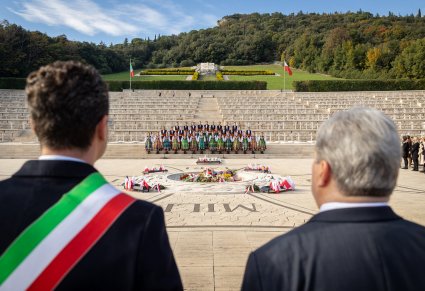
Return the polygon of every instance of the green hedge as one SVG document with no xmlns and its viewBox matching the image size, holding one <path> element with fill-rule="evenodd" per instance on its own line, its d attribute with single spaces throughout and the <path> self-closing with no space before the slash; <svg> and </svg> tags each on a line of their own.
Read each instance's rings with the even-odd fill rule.
<svg viewBox="0 0 425 291">
<path fill-rule="evenodd" d="M 194 72 L 192 76 L 192 80 L 198 80 L 199 78 L 199 72 Z"/>
<path fill-rule="evenodd" d="M 26 83 L 26 79 L 24 78 L 0 78 L 0 89 L 25 89 Z"/>
<path fill-rule="evenodd" d="M 150 81 L 132 81 L 132 89 L 158 89 L 191 90 L 266 90 L 267 86 L 267 83 L 263 81 L 228 81 L 224 82 L 216 81 L 185 81 L 163 80 L 154 80 Z M 110 91 L 121 91 L 124 89 L 129 89 L 129 81 L 105 81 L 108 83 Z"/>
<path fill-rule="evenodd" d="M 224 80 L 222 73 L 219 71 L 217 71 L 216 74 L 216 79 L 220 81 Z"/>
<path fill-rule="evenodd" d="M 316 92 L 349 91 L 385 91 L 408 90 L 425 90 L 425 79 L 415 80 L 409 80 L 405 79 L 399 80 L 392 80 L 319 80 L 297 81 L 293 82 L 295 91 L 300 92 Z"/>
<path fill-rule="evenodd" d="M 275 73 L 271 71 L 267 70 L 221 70 L 221 73 L 224 75 L 275 75 Z"/>
<path fill-rule="evenodd" d="M 140 75 L 191 75 L 196 71 L 192 69 L 164 69 L 162 70 L 144 70 L 140 72 Z"/>
</svg>

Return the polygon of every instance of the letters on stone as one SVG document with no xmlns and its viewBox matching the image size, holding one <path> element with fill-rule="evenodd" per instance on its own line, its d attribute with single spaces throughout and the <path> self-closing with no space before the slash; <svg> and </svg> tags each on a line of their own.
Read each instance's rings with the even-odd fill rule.
<svg viewBox="0 0 425 291">
<path fill-rule="evenodd" d="M 203 207 L 202 208 L 202 212 L 206 212 L 210 213 L 219 212 L 218 206 L 219 207 L 223 207 L 225 212 L 229 212 L 231 213 L 237 211 L 237 210 L 242 211 L 254 212 L 258 212 L 254 203 L 248 204 L 250 206 L 239 204 L 235 206 L 231 206 L 230 203 L 223 203 L 221 204 L 207 204 L 207 208 Z M 186 205 L 188 204 L 181 204 L 177 203 L 173 204 L 170 203 L 165 207 L 164 212 L 172 212 L 173 209 L 175 205 L 185 205 L 188 212 L 192 212 L 197 213 L 201 212 L 201 204 L 198 203 L 194 203 L 192 208 L 192 204 Z"/>
</svg>

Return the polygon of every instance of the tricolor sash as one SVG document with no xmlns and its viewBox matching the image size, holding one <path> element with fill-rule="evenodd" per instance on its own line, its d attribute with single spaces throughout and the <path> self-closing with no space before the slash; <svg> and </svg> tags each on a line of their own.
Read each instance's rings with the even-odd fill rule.
<svg viewBox="0 0 425 291">
<path fill-rule="evenodd" d="M 96 172 L 90 175 L 65 195 L 55 204 L 47 210 L 21 233 L 3 254 L 0 258 L 0 290 L 49 290 L 55 288 L 71 269 L 75 266 L 103 235 L 123 212 L 129 206 L 136 200 L 132 197 L 122 193 L 107 182 L 102 175 Z"/>
</svg>

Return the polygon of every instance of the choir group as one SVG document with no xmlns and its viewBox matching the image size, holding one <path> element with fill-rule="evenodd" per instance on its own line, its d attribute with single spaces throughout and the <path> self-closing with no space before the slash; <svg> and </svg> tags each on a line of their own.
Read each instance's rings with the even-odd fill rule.
<svg viewBox="0 0 425 291">
<path fill-rule="evenodd" d="M 148 153 L 155 150 L 157 154 L 164 149 L 165 154 L 172 150 L 176 154 L 180 149 L 185 153 L 190 150 L 195 154 L 198 150 L 201 154 L 208 149 L 213 153 L 217 152 L 220 153 L 225 152 L 229 153 L 233 151 L 237 154 L 241 149 L 245 154 L 248 150 L 252 152 L 259 151 L 263 154 L 266 147 L 266 142 L 263 134 L 257 136 L 250 129 L 242 130 L 235 122 L 233 126 L 227 125 L 221 125 L 220 121 L 216 126 L 214 122 L 209 125 L 207 120 L 203 125 L 200 121 L 198 125 L 194 122 L 190 125 L 186 124 L 182 125 L 177 124 L 168 131 L 165 127 L 156 134 L 149 133 L 146 137 L 145 142 L 145 148 Z"/>
</svg>

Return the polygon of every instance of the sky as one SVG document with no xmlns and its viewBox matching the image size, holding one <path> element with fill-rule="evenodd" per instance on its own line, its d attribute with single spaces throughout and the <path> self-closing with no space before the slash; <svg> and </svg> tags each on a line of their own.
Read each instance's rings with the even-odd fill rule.
<svg viewBox="0 0 425 291">
<path fill-rule="evenodd" d="M 122 43 L 125 38 L 132 39 L 137 37 L 153 39 L 155 35 L 168 35 L 195 30 L 214 27 L 223 16 L 239 13 L 243 14 L 256 12 L 261 13 L 267 13 L 280 12 L 284 14 L 296 13 L 300 11 L 322 13 L 356 11 L 361 10 L 370 12 L 374 14 L 387 15 L 389 11 L 397 15 L 417 14 L 419 8 L 425 16 L 425 0 L 277 0 L 182 0 L 178 1 L 166 0 L 24 0 L 0 0 L 0 21 L 5 20 L 20 25 L 26 29 L 33 31 L 37 30 L 51 36 L 66 35 L 68 39 L 98 43 L 102 41 L 107 44 L 112 43 Z"/>
</svg>

